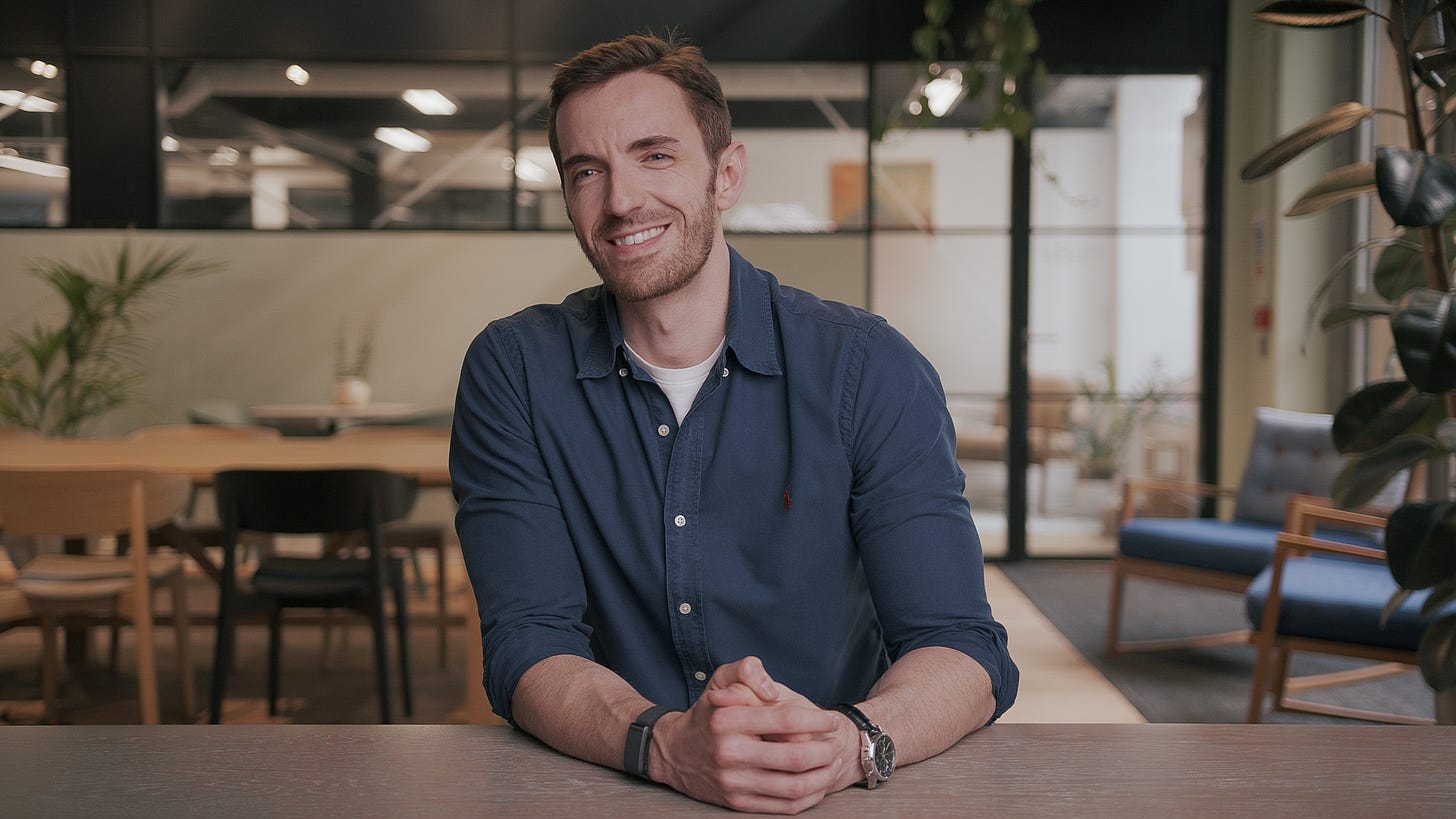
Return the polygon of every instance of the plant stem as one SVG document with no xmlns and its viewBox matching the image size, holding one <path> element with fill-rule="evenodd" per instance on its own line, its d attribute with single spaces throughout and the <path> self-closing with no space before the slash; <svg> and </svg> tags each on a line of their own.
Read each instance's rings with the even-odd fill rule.
<svg viewBox="0 0 1456 819">
<path fill-rule="evenodd" d="M 1398 74 L 1402 78 L 1404 103 L 1407 113 L 1405 118 L 1411 150 L 1428 154 L 1428 142 L 1421 124 L 1419 101 L 1417 97 L 1417 84 L 1410 68 L 1411 60 L 1409 41 L 1413 33 L 1405 31 L 1406 18 L 1403 0 L 1393 0 L 1392 11 L 1387 29 L 1395 51 L 1398 64 Z M 1439 225 L 1423 227 L 1423 245 L 1427 284 L 1430 288 L 1440 291 L 1449 289 L 1444 253 L 1444 244 Z"/>
</svg>

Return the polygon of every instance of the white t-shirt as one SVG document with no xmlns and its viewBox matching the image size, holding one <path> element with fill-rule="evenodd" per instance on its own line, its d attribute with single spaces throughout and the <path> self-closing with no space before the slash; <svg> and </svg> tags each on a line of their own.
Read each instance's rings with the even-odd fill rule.
<svg viewBox="0 0 1456 819">
<path fill-rule="evenodd" d="M 710 356 L 698 364 L 685 368 L 665 368 L 651 364 L 624 341 L 624 345 L 631 356 L 649 373 L 666 395 L 673 409 L 677 421 L 680 425 L 690 408 L 697 394 L 726 345 L 726 336 Z"/>
</svg>

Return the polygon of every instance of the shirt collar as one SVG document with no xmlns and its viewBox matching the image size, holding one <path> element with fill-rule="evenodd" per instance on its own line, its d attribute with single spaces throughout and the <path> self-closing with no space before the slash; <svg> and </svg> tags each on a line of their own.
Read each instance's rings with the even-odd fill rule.
<svg viewBox="0 0 1456 819">
<path fill-rule="evenodd" d="M 726 329 L 726 345 L 743 367 L 764 375 L 781 375 L 772 311 L 773 293 L 778 284 L 772 277 L 755 267 L 730 246 L 730 290 Z M 601 285 L 595 288 L 597 318 L 578 371 L 578 378 L 599 378 L 610 374 L 626 359 L 624 340 L 617 312 L 615 297 Z"/>
</svg>

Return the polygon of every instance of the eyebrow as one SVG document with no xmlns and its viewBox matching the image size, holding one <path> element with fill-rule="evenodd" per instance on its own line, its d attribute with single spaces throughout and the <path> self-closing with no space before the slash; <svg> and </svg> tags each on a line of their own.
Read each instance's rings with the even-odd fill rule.
<svg viewBox="0 0 1456 819">
<path fill-rule="evenodd" d="M 681 140 L 667 135 L 654 135 L 635 140 L 628 147 L 628 153 L 636 153 L 654 148 L 675 147 L 681 145 Z M 597 156 L 581 153 L 572 155 L 564 159 L 561 164 L 563 169 L 580 164 L 597 161 Z"/>
</svg>

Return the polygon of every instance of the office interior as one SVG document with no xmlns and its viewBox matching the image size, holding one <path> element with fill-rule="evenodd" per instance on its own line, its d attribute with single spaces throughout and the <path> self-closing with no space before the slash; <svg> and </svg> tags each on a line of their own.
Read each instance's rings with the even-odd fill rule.
<svg viewBox="0 0 1456 819">
<path fill-rule="evenodd" d="M 879 0 L 677 3 L 636 0 L 605 4 L 539 0 L 228 4 L 209 0 L 0 2 L 0 88 L 21 92 L 0 104 L 0 325 L 11 329 L 60 312 L 52 294 L 26 272 L 31 258 L 99 258 L 120 243 L 191 249 L 226 269 L 176 284 L 148 316 L 139 362 L 147 374 L 144 395 L 91 428 L 104 434 L 184 420 L 195 401 L 219 397 L 250 404 L 328 400 L 336 338 L 367 319 L 376 330 L 373 398 L 448 407 L 466 344 L 490 320 L 597 283 L 568 225 L 544 131 L 544 93 L 551 65 L 595 41 L 674 26 L 701 46 L 721 77 L 750 166 L 746 196 L 724 219 L 730 244 L 783 281 L 884 315 L 937 366 L 958 430 L 1012 442 L 963 460 L 968 496 L 990 559 L 1110 555 L 1120 481 L 1143 474 L 1237 484 L 1258 406 L 1325 412 L 1380 359 L 1378 338 L 1306 331 L 1306 307 L 1328 269 L 1374 216 L 1353 204 L 1294 221 L 1280 213 L 1308 183 L 1373 137 L 1358 133 L 1310 153 L 1273 178 L 1245 184 L 1237 168 L 1265 144 L 1338 101 L 1377 91 L 1373 41 L 1358 26 L 1331 33 L 1282 30 L 1252 20 L 1253 0 L 1132 0 L 1115 3 L 1044 0 L 1033 7 L 1047 78 L 1030 92 L 1037 121 L 1028 142 L 981 128 L 985 100 L 952 91 L 938 114 L 910 116 L 925 81 L 913 72 L 912 32 L 923 22 L 921 4 Z M 1046 406 L 1065 427 L 1042 450 L 1035 422 Z M 1130 421 L 1128 437 L 1094 453 L 1101 424 Z M 434 91 L 434 111 L 403 99 L 407 91 Z M 952 27 L 974 18 L 981 3 L 960 3 Z M 945 59 L 936 78 L 952 80 L 965 63 Z"/>
</svg>

